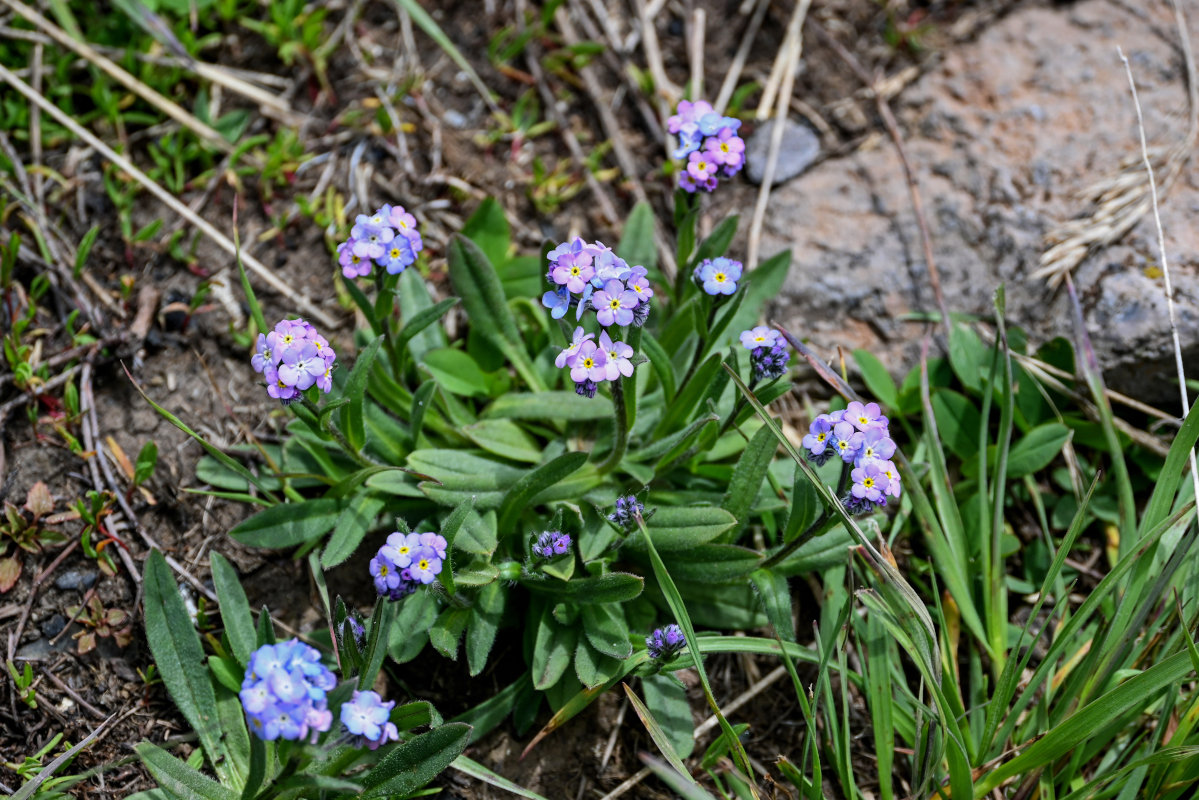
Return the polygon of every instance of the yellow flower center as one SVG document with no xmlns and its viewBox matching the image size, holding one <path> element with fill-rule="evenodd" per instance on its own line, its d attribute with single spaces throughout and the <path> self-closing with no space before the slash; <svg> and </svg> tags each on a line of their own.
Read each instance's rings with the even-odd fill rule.
<svg viewBox="0 0 1199 800">
<path fill-rule="evenodd" d="M 620 299 L 616 298 L 612 298 L 610 301 L 610 308 L 614 310 L 619 309 L 621 305 Z"/>
<path fill-rule="evenodd" d="M 594 367 L 594 360 L 588 356 L 583 359 L 583 368 L 589 369 Z"/>
<path fill-rule="evenodd" d="M 635 292 L 639 293 L 639 294 L 643 292 L 643 288 L 638 285 L 635 285 L 631 287 Z"/>
<path fill-rule="evenodd" d="M 400 258 L 401 252 L 397 247 L 393 247 L 390 252 L 391 258 L 395 259 Z"/>
<path fill-rule="evenodd" d="M 708 167 L 705 161 L 698 161 L 697 164 L 697 169 L 701 171 L 707 171 Z"/>
<path fill-rule="evenodd" d="M 858 421 L 864 426 L 870 423 L 870 419 L 864 416 L 859 416 Z"/>
<path fill-rule="evenodd" d="M 407 545 L 405 545 L 398 548 L 398 552 L 402 555 L 406 555 L 410 549 Z"/>
<path fill-rule="evenodd" d="M 759 342 L 763 342 L 766 340 L 764 336 L 760 336 L 755 337 L 754 341 Z"/>
<path fill-rule="evenodd" d="M 291 334 L 286 334 L 281 340 L 286 344 L 291 344 L 294 340 L 294 336 Z"/>
<path fill-rule="evenodd" d="M 361 262 L 361 257 L 356 254 L 352 254 L 352 264 L 357 264 Z"/>
<path fill-rule="evenodd" d="M 399 227 L 406 230 L 408 228 L 408 224 L 404 220 L 400 220 L 398 228 Z"/>
<path fill-rule="evenodd" d="M 608 354 L 611 358 L 615 359 L 619 358 L 619 355 L 617 351 L 613 350 L 609 351 L 608 350 Z"/>
<path fill-rule="evenodd" d="M 418 569 L 423 571 L 429 569 L 429 561 L 426 559 L 421 559 L 418 564 Z"/>
<path fill-rule="evenodd" d="M 867 477 L 862 482 L 863 486 L 867 488 L 872 488 L 874 485 L 874 479 Z"/>
<path fill-rule="evenodd" d="M 719 272 L 713 276 L 715 281 L 719 283 L 723 283 L 727 281 L 727 274 Z"/>
<path fill-rule="evenodd" d="M 389 574 L 389 570 L 385 564 L 380 564 L 380 575 L 385 576 Z"/>
<path fill-rule="evenodd" d="M 849 448 L 849 442 L 846 440 L 838 440 L 838 447 L 843 450 Z"/>
<path fill-rule="evenodd" d="M 817 433 L 816 438 L 817 442 L 824 442 L 827 438 L 828 434 L 826 433 Z"/>
</svg>

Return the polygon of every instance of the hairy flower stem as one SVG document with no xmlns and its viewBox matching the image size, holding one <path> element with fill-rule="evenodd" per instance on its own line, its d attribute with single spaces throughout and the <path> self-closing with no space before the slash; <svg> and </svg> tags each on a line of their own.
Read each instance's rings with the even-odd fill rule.
<svg viewBox="0 0 1199 800">
<path fill-rule="evenodd" d="M 761 566 L 768 569 L 782 562 L 810 540 L 829 531 L 840 519 L 830 513 L 830 509 L 824 509 L 819 516 L 806 530 L 767 559 Z M 836 494 L 839 498 L 846 490 L 851 472 L 852 464 L 843 464 Z"/>
<path fill-rule="evenodd" d="M 625 397 L 623 390 L 624 379 L 621 378 L 611 384 L 612 396 L 614 408 L 614 438 L 612 450 L 608 456 L 597 468 L 600 475 L 606 474 L 612 470 L 621 462 L 627 449 L 628 433 L 628 421 Z"/>
<path fill-rule="evenodd" d="M 320 427 L 324 432 L 330 434 L 341 446 L 345 453 L 361 467 L 372 467 L 377 465 L 352 447 L 342 432 L 331 424 L 327 417 L 325 421 Z M 320 421 L 321 409 L 306 396 L 302 394 L 300 398 L 302 405 Z"/>
</svg>

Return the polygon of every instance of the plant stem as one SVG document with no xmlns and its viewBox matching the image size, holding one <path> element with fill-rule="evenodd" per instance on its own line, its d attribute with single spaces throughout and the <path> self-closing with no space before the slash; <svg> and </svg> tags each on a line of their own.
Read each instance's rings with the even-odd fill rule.
<svg viewBox="0 0 1199 800">
<path fill-rule="evenodd" d="M 762 564 L 762 568 L 769 568 L 779 564 L 814 537 L 828 531 L 838 520 L 830 514 L 830 510 L 825 508 L 820 515 L 803 533 L 784 545 L 781 549 L 771 556 Z M 838 482 L 837 495 L 840 496 L 845 491 L 851 471 L 851 464 L 843 464 L 840 477 Z"/>
<path fill-rule="evenodd" d="M 323 431 L 331 435 L 339 444 L 345 453 L 361 467 L 372 467 L 377 465 L 357 451 L 352 447 L 342 432 L 327 421 L 320 426 Z M 300 395 L 302 404 L 316 417 L 319 423 L 321 413 L 320 408 L 305 395 Z"/>
<path fill-rule="evenodd" d="M 628 433 L 628 422 L 626 404 L 623 389 L 624 377 L 611 384 L 614 409 L 614 440 L 612 449 L 609 455 L 597 468 L 600 475 L 606 474 L 616 467 L 622 460 L 627 449 Z"/>
</svg>

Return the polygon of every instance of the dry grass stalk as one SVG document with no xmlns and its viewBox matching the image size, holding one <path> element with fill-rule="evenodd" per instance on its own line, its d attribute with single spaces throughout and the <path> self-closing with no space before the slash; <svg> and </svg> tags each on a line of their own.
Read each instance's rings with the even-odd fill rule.
<svg viewBox="0 0 1199 800">
<path fill-rule="evenodd" d="M 1040 268 L 1032 274 L 1033 278 L 1046 280 L 1054 289 L 1091 254 L 1121 239 L 1152 209 L 1156 209 L 1158 186 L 1162 193 L 1167 192 L 1182 172 L 1199 138 L 1199 84 L 1196 77 L 1196 66 L 1181 9 L 1175 1 L 1176 21 L 1185 62 L 1188 88 L 1189 126 L 1183 139 L 1171 146 L 1161 145 L 1151 148 L 1142 141 L 1142 153 L 1124 158 L 1115 171 L 1079 193 L 1076 199 L 1087 205 L 1080 214 L 1054 228 L 1043 238 L 1046 248 L 1040 259 Z M 1137 104 L 1138 121 L 1141 110 Z"/>
<path fill-rule="evenodd" d="M 0 78 L 94 149 L 125 172 L 163 203 L 205 234 L 230 255 L 237 255 L 237 249 L 232 241 L 214 226 L 194 212 L 123 156 L 117 153 L 96 136 L 54 105 L 5 67 L 0 66 Z M 298 309 L 328 328 L 336 328 L 336 321 L 307 298 L 302 296 L 276 274 L 247 252 L 241 252 L 241 258 L 247 268 L 275 290 L 295 304 Z"/>
</svg>

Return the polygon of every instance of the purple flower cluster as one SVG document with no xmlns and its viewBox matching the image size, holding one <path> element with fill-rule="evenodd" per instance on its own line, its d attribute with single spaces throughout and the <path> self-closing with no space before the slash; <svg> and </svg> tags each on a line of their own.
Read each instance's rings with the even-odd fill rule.
<svg viewBox="0 0 1199 800">
<path fill-rule="evenodd" d="M 896 451 L 896 445 L 889 437 L 888 420 L 876 403 L 863 404 L 854 400 L 844 410 L 818 416 L 812 423 L 802 442 L 811 459 L 820 466 L 836 455 L 851 468 L 852 487 L 843 502 L 851 513 L 864 513 L 878 506 L 885 506 L 887 497 L 900 497 L 901 481 L 897 468 L 891 460 Z"/>
<path fill-rule="evenodd" d="M 742 277 L 743 266 L 741 262 L 723 257 L 711 259 L 705 259 L 695 269 L 693 274 L 696 281 L 701 285 L 704 292 L 711 296 L 732 295 L 737 289 L 737 283 Z"/>
<path fill-rule="evenodd" d="M 642 326 L 648 316 L 653 292 L 644 267 L 629 265 L 601 242 L 589 243 L 578 237 L 561 245 L 548 253 L 549 268 L 546 279 L 555 287 L 543 295 L 542 302 L 554 319 L 562 319 L 573 305 L 577 321 L 589 307 L 593 309 L 601 326 Z"/>
<path fill-rule="evenodd" d="M 607 331 L 602 331 L 597 342 L 593 334 L 587 333 L 581 327 L 576 327 L 571 344 L 563 349 L 554 360 L 557 367 L 569 369 L 571 378 L 576 384 L 576 393 L 588 397 L 593 397 L 599 384 L 606 381 L 615 381 L 623 377 L 630 377 L 635 370 L 631 360 L 634 354 L 633 348 L 624 342 L 612 340 Z"/>
<path fill-rule="evenodd" d="M 608 520 L 625 530 L 630 531 L 637 527 L 636 517 L 644 514 L 644 505 L 633 495 L 619 497 L 616 501 L 614 513 L 608 515 Z"/>
<path fill-rule="evenodd" d="M 338 259 L 344 277 L 349 280 L 370 275 L 373 264 L 382 267 L 390 274 L 399 274 L 416 261 L 417 255 L 423 248 L 423 243 L 414 217 L 402 207 L 385 204 L 372 214 L 357 216 L 349 239 L 337 247 Z"/>
<path fill-rule="evenodd" d="M 378 693 L 371 691 L 355 691 L 351 699 L 343 704 L 340 709 L 340 719 L 345 728 L 352 734 L 359 736 L 369 749 L 374 750 L 389 741 L 399 741 L 398 728 L 389 720 L 390 712 L 395 706 L 395 701 L 384 702 Z"/>
<path fill-rule="evenodd" d="M 332 388 L 332 369 L 336 360 L 336 353 L 325 338 L 317 333 L 312 325 L 301 319 L 280 321 L 270 333 L 258 335 L 256 352 L 251 360 L 255 371 L 264 375 L 268 395 L 287 404 L 296 400 L 302 392 L 314 385 L 327 394 Z"/>
<path fill-rule="evenodd" d="M 667 659 L 672 657 L 680 651 L 686 644 L 686 639 L 680 627 L 673 623 L 661 628 L 656 629 L 645 639 L 648 654 L 651 659 Z"/>
<path fill-rule="evenodd" d="M 302 740 L 313 734 L 330 730 L 333 713 L 327 709 L 327 693 L 337 685 L 333 673 L 320 663 L 320 652 L 294 638 L 274 645 L 264 645 L 251 654 L 239 695 L 251 730 L 262 740 Z"/>
<path fill-rule="evenodd" d="M 718 186 L 718 177 L 732 177 L 740 171 L 745 161 L 745 142 L 736 134 L 741 124 L 739 119 L 718 115 L 709 103 L 701 100 L 696 102 L 680 101 L 675 114 L 667 119 L 668 132 L 678 135 L 680 145 L 672 155 L 677 159 L 686 159 L 685 171 L 679 175 L 679 187 L 692 193 L 700 189 L 711 192 Z"/>
<path fill-rule="evenodd" d="M 435 533 L 407 533 L 393 532 L 371 561 L 369 568 L 378 594 L 396 601 L 414 592 L 419 586 L 430 584 L 441 571 L 447 556 L 446 551 L 448 544 L 445 538 Z"/>
<path fill-rule="evenodd" d="M 765 379 L 770 380 L 783 376 L 786 372 L 790 357 L 781 333 L 766 326 L 758 326 L 740 334 L 741 344 L 751 351 L 751 359 L 752 377 L 754 382 Z"/>
<path fill-rule="evenodd" d="M 545 559 L 549 559 L 568 553 L 572 541 L 570 535 L 557 531 L 543 531 L 533 542 L 531 549 L 534 554 Z"/>
</svg>

